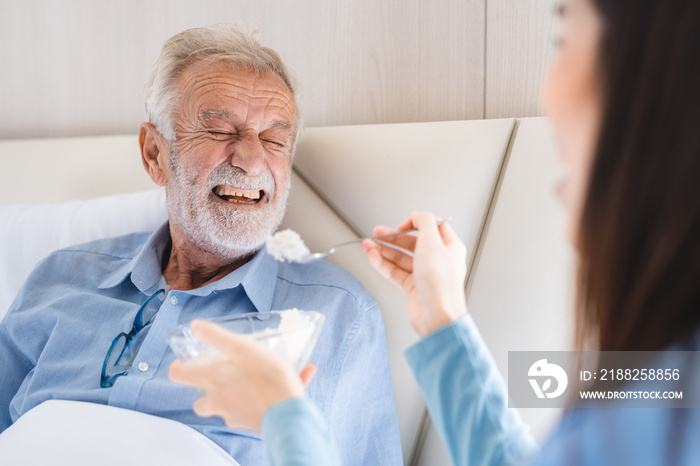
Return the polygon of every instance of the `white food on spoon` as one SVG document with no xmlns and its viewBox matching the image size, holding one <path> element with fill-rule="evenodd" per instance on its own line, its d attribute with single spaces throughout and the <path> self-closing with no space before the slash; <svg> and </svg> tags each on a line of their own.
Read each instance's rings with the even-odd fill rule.
<svg viewBox="0 0 700 466">
<path fill-rule="evenodd" d="M 279 261 L 300 262 L 311 253 L 298 233 L 291 229 L 287 229 L 278 232 L 268 238 L 266 244 L 268 253 Z"/>
</svg>

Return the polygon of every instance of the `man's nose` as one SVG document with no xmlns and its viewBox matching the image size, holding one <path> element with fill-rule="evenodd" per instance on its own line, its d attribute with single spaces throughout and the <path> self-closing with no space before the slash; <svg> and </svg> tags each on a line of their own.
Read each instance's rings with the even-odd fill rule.
<svg viewBox="0 0 700 466">
<path fill-rule="evenodd" d="M 265 159 L 266 155 L 265 150 L 259 138 L 255 135 L 246 135 L 239 140 L 236 144 L 231 159 L 231 164 L 235 167 L 239 168 L 245 172 L 248 176 L 256 176 L 262 173 L 265 169 L 266 164 Z"/>
</svg>

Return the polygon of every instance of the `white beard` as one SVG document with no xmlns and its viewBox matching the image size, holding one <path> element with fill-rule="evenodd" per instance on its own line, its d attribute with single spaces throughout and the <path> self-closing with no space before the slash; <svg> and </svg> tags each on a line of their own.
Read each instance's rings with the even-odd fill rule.
<svg viewBox="0 0 700 466">
<path fill-rule="evenodd" d="M 197 191 L 198 174 L 186 174 L 180 165 L 177 150 L 172 143 L 169 150 L 172 179 L 166 187 L 166 197 L 171 223 L 175 222 L 182 228 L 189 239 L 200 248 L 223 258 L 236 259 L 250 254 L 262 248 L 268 236 L 276 230 L 285 214 L 290 185 L 288 178 L 282 189 L 279 205 L 275 208 L 273 201 L 277 187 L 269 169 L 257 177 L 250 177 L 243 174 L 241 170 L 229 165 L 223 165 L 214 170 L 207 179 L 206 188 L 202 193 Z M 212 188 L 218 185 L 230 185 L 245 189 L 263 189 L 268 196 L 259 203 L 266 203 L 258 206 L 251 212 L 245 213 L 224 205 L 210 198 Z"/>
</svg>

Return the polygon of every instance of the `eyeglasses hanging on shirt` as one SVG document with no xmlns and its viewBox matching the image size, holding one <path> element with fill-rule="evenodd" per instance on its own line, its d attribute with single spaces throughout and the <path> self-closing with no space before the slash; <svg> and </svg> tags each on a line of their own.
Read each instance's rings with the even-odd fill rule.
<svg viewBox="0 0 700 466">
<path fill-rule="evenodd" d="M 131 330 L 127 333 L 121 332 L 114 338 L 104 360 L 102 369 L 100 385 L 103 388 L 108 388 L 113 386 L 117 378 L 128 373 L 131 367 L 145 336 L 146 332 L 141 331 L 150 325 L 160 308 L 160 302 L 154 299 L 162 293 L 165 298 L 165 290 L 162 289 L 157 291 L 148 298 L 139 309 L 134 320 Z"/>
</svg>

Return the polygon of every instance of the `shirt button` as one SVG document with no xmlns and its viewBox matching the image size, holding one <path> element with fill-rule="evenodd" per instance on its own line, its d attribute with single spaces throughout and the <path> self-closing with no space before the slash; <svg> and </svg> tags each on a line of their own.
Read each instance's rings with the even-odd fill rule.
<svg viewBox="0 0 700 466">
<path fill-rule="evenodd" d="M 140 362 L 137 367 L 139 371 L 144 372 L 146 372 L 149 368 L 148 364 L 145 362 Z"/>
<path fill-rule="evenodd" d="M 177 296 L 172 296 L 170 299 L 170 303 L 173 305 L 177 305 L 178 304 L 178 300 Z"/>
</svg>

